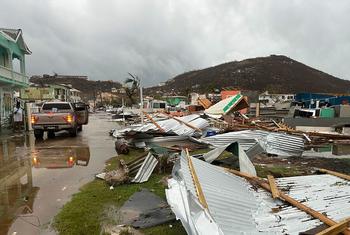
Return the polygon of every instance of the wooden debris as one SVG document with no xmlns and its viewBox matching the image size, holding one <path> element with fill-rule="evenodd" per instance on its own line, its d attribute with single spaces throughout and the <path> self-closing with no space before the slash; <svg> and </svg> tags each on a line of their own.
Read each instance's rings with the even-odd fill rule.
<svg viewBox="0 0 350 235">
<path fill-rule="evenodd" d="M 206 209 L 208 209 L 208 205 L 207 203 L 203 192 L 197 175 L 194 168 L 192 161 L 189 155 L 188 149 L 186 149 L 186 154 L 189 165 L 190 170 L 192 177 L 196 190 L 197 196 L 202 206 Z"/>
<path fill-rule="evenodd" d="M 350 224 L 350 218 L 347 219 L 342 221 L 326 229 L 321 232 L 316 234 L 317 235 L 335 235 L 343 233 L 349 226 Z"/>
<path fill-rule="evenodd" d="M 350 175 L 348 175 L 334 171 L 329 170 L 325 169 L 318 168 L 320 169 L 316 169 L 320 172 L 336 176 L 343 179 L 348 180 L 350 181 Z"/>
<path fill-rule="evenodd" d="M 205 98 L 201 99 L 199 97 L 198 102 L 204 109 L 208 109 L 211 105 L 212 107 L 212 102 L 209 100 Z"/>
<path fill-rule="evenodd" d="M 267 177 L 271 190 L 272 195 L 274 199 L 279 198 L 279 196 L 280 194 L 278 189 L 276 185 L 274 177 L 271 175 L 267 175 Z"/>
<path fill-rule="evenodd" d="M 164 133 L 165 132 L 163 128 L 162 129 L 156 121 L 154 121 L 154 120 L 149 114 L 144 111 L 142 111 L 144 115 L 145 115 L 148 120 L 149 120 L 158 128 L 160 132 Z"/>
</svg>

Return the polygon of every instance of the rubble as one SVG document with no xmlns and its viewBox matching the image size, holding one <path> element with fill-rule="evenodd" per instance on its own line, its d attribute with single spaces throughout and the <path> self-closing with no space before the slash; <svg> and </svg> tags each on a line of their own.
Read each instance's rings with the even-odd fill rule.
<svg viewBox="0 0 350 235">
<path fill-rule="evenodd" d="M 126 183 L 142 183 L 147 181 L 157 165 L 159 161 L 150 151 L 147 155 L 143 155 L 140 157 L 130 162 L 126 163 L 122 160 L 119 160 L 118 169 L 107 172 L 104 172 L 96 175 L 97 178 L 105 180 L 108 184 L 113 186 Z"/>
<path fill-rule="evenodd" d="M 274 120 L 259 120 L 259 118 L 249 118 L 243 113 L 237 112 L 247 107 L 247 101 L 240 93 L 212 105 L 205 99 L 198 100 L 199 104 L 206 108 L 203 114 L 193 114 L 177 117 L 167 114 L 165 120 L 157 120 L 154 115 L 144 113 L 149 122 L 141 126 L 135 125 L 119 130 L 113 131 L 113 136 L 119 139 L 118 146 L 142 148 L 150 153 L 126 164 L 128 183 L 139 183 L 146 182 L 158 166 L 158 169 L 165 167 L 169 170 L 173 163 L 172 178 L 168 179 L 168 189 L 166 189 L 166 198 L 177 219 L 181 221 L 188 234 L 308 234 L 312 230 L 328 229 L 346 222 L 342 221 L 350 216 L 350 183 L 347 175 L 323 169 L 313 169 L 303 176 L 274 178 L 268 170 L 264 172 L 268 179 L 259 178 L 254 165 L 265 159 L 273 165 L 277 161 L 290 161 L 286 159 L 299 159 L 302 165 L 305 148 L 312 146 L 321 146 L 326 143 L 348 144 L 350 137 L 343 134 L 307 132 L 298 131 Z M 233 162 L 236 169 L 238 163 L 239 171 L 214 165 L 221 161 Z M 205 148 L 207 152 L 190 156 L 187 148 L 191 150 Z M 337 153 L 342 154 L 348 151 L 347 147 L 341 146 L 333 149 Z M 220 158 L 225 150 L 232 153 L 231 157 Z M 313 175 L 316 173 L 327 173 L 320 175 Z M 313 168 L 305 161 L 308 168 Z M 146 218 L 154 213 L 143 216 Z"/>
<path fill-rule="evenodd" d="M 208 127 L 209 125 L 208 121 L 200 117 L 200 115 L 193 114 L 182 117 L 170 117 L 166 120 L 158 121 L 156 125 L 152 123 L 145 124 L 141 126 L 139 125 L 133 125 L 127 128 L 120 130 L 114 130 L 112 135 L 117 138 L 133 135 L 137 133 L 156 134 L 160 134 L 164 133 L 168 135 L 191 136 L 197 134 L 201 134 L 201 131 Z M 161 128 L 161 132 L 159 128 Z"/>
</svg>

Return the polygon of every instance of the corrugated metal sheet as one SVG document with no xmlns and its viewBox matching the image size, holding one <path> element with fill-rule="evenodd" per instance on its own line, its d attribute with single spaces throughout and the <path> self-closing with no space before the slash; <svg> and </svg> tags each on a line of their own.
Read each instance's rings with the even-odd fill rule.
<svg viewBox="0 0 350 235">
<path fill-rule="evenodd" d="M 326 213 L 328 217 L 336 221 L 339 221 L 350 216 L 350 182 L 335 176 L 326 174 L 324 175 L 314 175 L 298 177 L 289 177 L 277 179 L 276 182 L 280 189 L 288 191 L 288 195 L 299 201 L 303 201 L 304 204 L 322 213 Z"/>
<path fill-rule="evenodd" d="M 249 107 L 248 103 L 247 102 L 241 94 L 237 94 L 237 95 L 224 99 L 205 110 L 205 113 L 209 115 L 224 115 L 232 111 L 235 111 Z"/>
<path fill-rule="evenodd" d="M 181 159 L 175 166 L 173 172 L 174 177 L 169 182 L 169 188 L 166 193 L 167 199 L 177 217 L 181 219 L 188 234 L 298 234 L 322 224 L 322 222 L 295 208 L 279 200 L 273 200 L 270 194 L 261 189 L 255 190 L 245 179 L 226 173 L 223 169 L 194 158 L 191 158 L 208 206 L 208 211 L 202 208 L 202 214 L 198 213 L 198 206 L 192 210 L 191 198 L 196 200 L 196 193 L 186 156 L 182 155 Z M 350 184 L 342 179 L 328 175 L 319 175 L 315 176 L 303 176 L 277 179 L 278 186 L 289 191 L 289 195 L 314 209 L 325 213 L 335 221 L 339 221 L 350 216 Z M 208 212 L 207 216 L 201 216 L 202 223 L 209 222 L 203 220 L 210 220 L 218 227 L 209 231 L 200 233 L 198 216 Z"/>
<path fill-rule="evenodd" d="M 202 140 L 216 147 L 223 146 L 235 142 L 239 142 L 245 151 L 251 147 L 258 142 L 264 148 L 266 153 L 273 154 L 284 156 L 300 156 L 304 149 L 304 142 L 303 138 L 296 136 L 290 135 L 283 133 L 279 133 L 271 132 L 256 130 L 247 130 L 243 131 L 231 132 L 203 138 Z"/>
<path fill-rule="evenodd" d="M 148 181 L 148 180 L 155 168 L 158 163 L 158 161 L 150 152 L 143 162 L 136 175 L 132 181 L 132 182 L 137 183 L 142 183 Z"/>
<path fill-rule="evenodd" d="M 168 119 L 161 121 L 157 122 L 160 127 L 167 133 L 174 133 L 178 135 L 191 136 L 196 132 L 195 130 L 189 127 L 184 124 L 177 121 L 173 119 Z M 157 132 L 159 131 L 157 127 L 152 123 L 148 123 L 141 126 L 139 125 L 135 126 L 131 126 L 122 130 L 115 130 L 113 134 L 114 137 L 119 137 L 126 133 L 131 131 L 140 132 Z M 193 115 L 189 115 L 182 117 L 177 118 L 192 125 L 200 129 L 204 129 L 209 126 L 209 125 L 208 121 L 195 114 L 191 114 Z"/>
</svg>

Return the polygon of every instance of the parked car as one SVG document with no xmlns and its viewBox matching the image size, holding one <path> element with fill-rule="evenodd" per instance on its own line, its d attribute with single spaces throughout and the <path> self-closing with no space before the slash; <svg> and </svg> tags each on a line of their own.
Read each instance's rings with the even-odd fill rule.
<svg viewBox="0 0 350 235">
<path fill-rule="evenodd" d="M 45 131 L 47 131 L 49 137 L 54 135 L 55 132 L 63 130 L 67 130 L 73 137 L 77 135 L 77 132 L 82 130 L 82 126 L 88 124 L 88 105 L 81 103 L 59 102 L 45 102 L 38 113 L 32 113 L 31 118 L 31 122 L 35 137 L 39 139 L 42 139 Z"/>
</svg>

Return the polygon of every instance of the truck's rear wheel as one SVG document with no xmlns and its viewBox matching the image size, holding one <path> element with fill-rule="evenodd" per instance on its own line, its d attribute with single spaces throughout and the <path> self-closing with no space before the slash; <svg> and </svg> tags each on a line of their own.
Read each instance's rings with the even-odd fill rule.
<svg viewBox="0 0 350 235">
<path fill-rule="evenodd" d="M 83 130 L 83 126 L 81 125 L 79 125 L 77 130 L 79 131 L 77 132 L 81 132 Z"/>
<path fill-rule="evenodd" d="M 38 139 L 43 139 L 44 131 L 40 130 L 35 130 L 34 133 L 35 138 Z"/>
<path fill-rule="evenodd" d="M 75 127 L 69 130 L 70 137 L 71 136 L 72 137 L 76 137 L 77 135 L 78 130 L 77 127 Z"/>
</svg>

